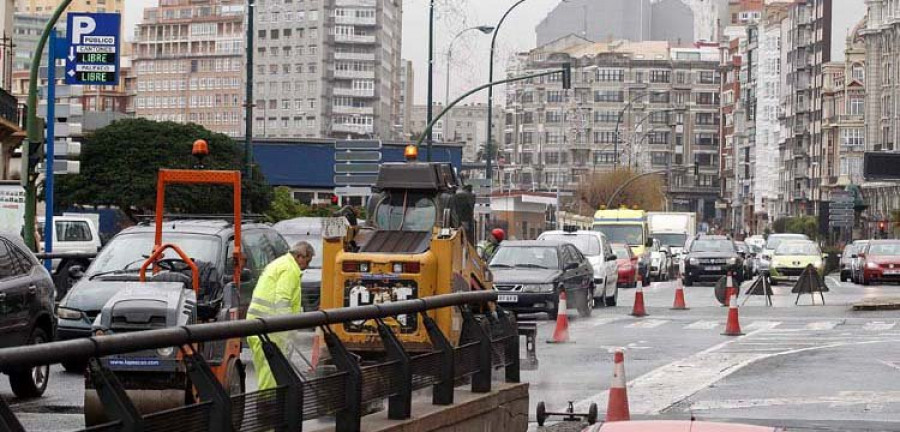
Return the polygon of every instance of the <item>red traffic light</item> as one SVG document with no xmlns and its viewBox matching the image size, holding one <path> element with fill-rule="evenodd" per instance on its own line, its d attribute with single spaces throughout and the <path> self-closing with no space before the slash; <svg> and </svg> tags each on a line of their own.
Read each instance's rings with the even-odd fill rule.
<svg viewBox="0 0 900 432">
<path fill-rule="evenodd" d="M 339 201 L 339 199 L 337 195 L 332 195 L 331 197 L 331 201 L 332 205 L 338 205 Z"/>
</svg>

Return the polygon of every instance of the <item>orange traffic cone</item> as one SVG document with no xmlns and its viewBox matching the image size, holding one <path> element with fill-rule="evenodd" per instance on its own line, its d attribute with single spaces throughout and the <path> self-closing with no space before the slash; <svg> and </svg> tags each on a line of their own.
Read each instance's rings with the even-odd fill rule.
<svg viewBox="0 0 900 432">
<path fill-rule="evenodd" d="M 310 371 L 316 370 L 321 356 L 321 341 L 320 337 L 317 333 L 314 337 L 311 355 L 310 367 Z"/>
<path fill-rule="evenodd" d="M 675 310 L 685 310 L 689 309 L 686 305 L 682 283 L 679 278 L 676 283 L 675 297 L 673 307 L 670 309 Z"/>
<path fill-rule="evenodd" d="M 565 343 L 569 342 L 568 319 L 567 314 L 567 300 L 565 291 L 560 291 L 556 325 L 552 339 L 547 341 L 549 343 Z"/>
<path fill-rule="evenodd" d="M 726 281 L 725 302 L 724 306 L 730 306 L 730 300 L 732 295 L 736 295 L 732 273 L 728 271 Z"/>
<path fill-rule="evenodd" d="M 740 336 L 744 334 L 741 330 L 739 322 L 739 316 L 736 296 L 732 295 L 730 303 L 725 332 L 721 334 L 728 336 Z"/>
<path fill-rule="evenodd" d="M 606 418 L 606 422 L 621 421 L 630 421 L 630 413 L 626 388 L 626 382 L 624 364 L 624 350 L 620 348 L 615 351 L 614 360 L 614 373 L 611 385 L 609 390 L 608 403 Z"/>
<path fill-rule="evenodd" d="M 637 283 L 637 290 L 635 294 L 635 298 L 633 308 L 631 315 L 637 317 L 643 317 L 647 315 L 644 304 L 642 284 L 642 280 L 640 276 L 638 276 Z"/>
</svg>

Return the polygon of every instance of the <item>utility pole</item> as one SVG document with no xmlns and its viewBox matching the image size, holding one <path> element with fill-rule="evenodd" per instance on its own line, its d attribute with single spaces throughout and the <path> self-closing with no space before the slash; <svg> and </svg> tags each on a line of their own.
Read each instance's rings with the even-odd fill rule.
<svg viewBox="0 0 900 432">
<path fill-rule="evenodd" d="M 433 115 L 433 50 L 434 28 L 434 0 L 429 0 L 429 27 L 428 50 L 428 69 L 427 92 L 426 124 L 432 123 Z M 433 134 L 432 130 L 428 128 L 427 135 L 427 141 L 426 160 L 431 163 L 432 157 Z M 448 109 L 445 106 L 444 110 Z"/>
</svg>

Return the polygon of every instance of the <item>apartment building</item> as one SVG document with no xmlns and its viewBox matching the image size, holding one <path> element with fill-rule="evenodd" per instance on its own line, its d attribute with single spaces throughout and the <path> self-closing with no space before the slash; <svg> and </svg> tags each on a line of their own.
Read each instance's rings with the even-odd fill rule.
<svg viewBox="0 0 900 432">
<path fill-rule="evenodd" d="M 401 0 L 336 0 L 282 1 L 265 0 L 257 3 L 254 50 L 254 134 L 258 136 L 287 138 L 294 137 L 378 138 L 387 139 L 401 135 L 401 61 L 400 57 L 402 6 Z"/>
<path fill-rule="evenodd" d="M 781 175 L 780 188 L 782 192 L 777 213 L 785 216 L 818 215 L 823 202 L 828 200 L 827 194 L 823 194 L 823 175 L 826 171 L 821 109 L 823 105 L 823 65 L 831 61 L 831 24 L 832 0 L 807 0 L 792 2 L 782 23 L 782 51 L 783 85 L 782 100 L 783 114 L 780 119 L 780 126 L 785 133 L 784 139 L 780 144 Z"/>
<path fill-rule="evenodd" d="M 244 71 L 244 48 L 245 2 L 238 0 L 161 0 L 158 7 L 144 9 L 143 22 L 137 25 L 133 65 L 136 76 L 135 115 L 157 121 L 192 122 L 214 131 L 235 137 L 243 135 Z"/>
<path fill-rule="evenodd" d="M 740 53 L 740 38 L 733 38 L 722 42 L 719 49 L 720 53 L 721 106 L 720 111 L 720 152 L 719 159 L 720 191 L 721 203 L 718 218 L 724 222 L 724 226 L 729 227 L 733 231 L 737 229 L 740 219 L 735 217 L 734 207 L 735 203 L 735 198 L 738 194 L 737 183 L 734 178 L 735 172 L 736 147 L 735 142 L 743 138 L 744 122 L 743 107 L 740 103 L 741 91 L 740 73 L 742 65 L 742 59 Z"/>
<path fill-rule="evenodd" d="M 676 48 L 665 42 L 631 42 L 591 43 L 577 37 L 568 37 L 519 55 L 507 74 L 518 75 L 547 70 L 571 61 L 573 69 L 573 90 L 563 91 L 557 75 L 507 85 L 504 129 L 499 151 L 499 183 L 506 189 L 553 190 L 558 186 L 572 191 L 586 175 L 627 165 L 645 171 L 669 169 L 668 183 L 671 209 L 678 211 L 698 211 L 704 220 L 715 216 L 715 201 L 719 194 L 720 102 L 719 54 L 716 48 Z M 698 169 L 676 170 L 671 168 L 694 166 Z"/>
<path fill-rule="evenodd" d="M 851 184 L 858 185 L 863 184 L 863 163 L 865 148 L 865 101 L 866 95 L 865 62 L 865 44 L 859 33 L 859 26 L 848 36 L 844 62 L 833 62 L 825 65 L 824 70 L 825 77 L 824 86 L 823 126 L 826 151 L 827 186 L 831 188 L 843 188 Z"/>
<path fill-rule="evenodd" d="M 483 103 L 458 105 L 454 107 L 436 123 L 433 129 L 434 142 L 463 143 L 462 157 L 463 162 L 471 163 L 483 160 L 483 154 L 486 143 L 487 117 L 487 105 Z M 424 132 L 426 125 L 427 105 L 413 105 L 411 112 L 408 128 L 413 136 L 419 136 Z M 492 143 L 500 143 L 503 117 L 503 107 L 495 105 L 492 111 L 493 119 L 492 128 L 494 133 Z M 433 111 L 435 116 L 439 115 L 444 109 L 443 104 L 434 104 Z"/>
<path fill-rule="evenodd" d="M 866 147 L 868 151 L 895 151 L 900 149 L 900 137 L 900 110 L 895 108 L 900 90 L 900 81 L 897 77 L 900 69 L 900 47 L 896 42 L 900 37 L 900 0 L 867 0 L 868 13 L 866 26 L 860 32 L 865 42 L 865 75 L 867 86 L 865 111 L 869 114 L 866 118 Z"/>
<path fill-rule="evenodd" d="M 402 139 L 410 138 L 412 131 L 409 127 L 412 125 L 410 117 L 412 113 L 414 104 L 414 89 L 415 85 L 414 78 L 414 70 L 412 62 L 408 60 L 402 60 L 400 72 L 400 85 L 399 114 L 397 120 L 398 124 L 402 126 Z"/>
</svg>

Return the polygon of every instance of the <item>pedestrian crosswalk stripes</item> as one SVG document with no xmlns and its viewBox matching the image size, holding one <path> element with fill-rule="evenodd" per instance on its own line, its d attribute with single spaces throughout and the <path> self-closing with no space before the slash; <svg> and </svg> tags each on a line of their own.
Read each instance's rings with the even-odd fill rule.
<svg viewBox="0 0 900 432">
<path fill-rule="evenodd" d="M 892 329 L 896 326 L 897 322 L 883 322 L 878 321 L 866 323 L 863 327 L 864 330 L 871 331 L 887 331 Z"/>
<path fill-rule="evenodd" d="M 702 320 L 687 325 L 682 328 L 692 330 L 710 330 L 724 324 L 719 321 L 702 321 Z"/>
<path fill-rule="evenodd" d="M 645 319 L 625 326 L 628 328 L 643 328 L 647 329 L 651 328 L 655 328 L 665 324 L 669 322 L 668 320 Z"/>
</svg>

